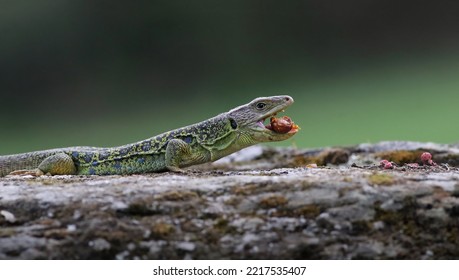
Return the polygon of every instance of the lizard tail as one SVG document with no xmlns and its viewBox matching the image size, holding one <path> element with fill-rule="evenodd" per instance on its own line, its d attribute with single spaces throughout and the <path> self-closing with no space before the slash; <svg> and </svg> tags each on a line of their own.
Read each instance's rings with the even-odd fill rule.
<svg viewBox="0 0 459 280">
<path fill-rule="evenodd" d="M 33 169 L 37 168 L 40 163 L 46 156 L 46 154 L 40 154 L 38 151 L 33 153 L 28 153 L 13 155 L 0 156 L 0 177 L 4 177 L 14 171 L 18 170 L 29 169 Z"/>
<path fill-rule="evenodd" d="M 4 177 L 5 176 L 11 172 L 7 166 L 7 159 L 6 161 L 7 156 L 0 156 L 0 177 Z"/>
</svg>

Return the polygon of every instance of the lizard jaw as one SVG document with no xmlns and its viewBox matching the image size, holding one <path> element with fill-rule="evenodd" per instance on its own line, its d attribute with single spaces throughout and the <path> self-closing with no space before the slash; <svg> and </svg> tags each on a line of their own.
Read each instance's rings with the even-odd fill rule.
<svg viewBox="0 0 459 280">
<path fill-rule="evenodd" d="M 268 115 L 255 123 L 265 131 L 269 133 L 278 134 L 288 134 L 292 135 L 296 134 L 299 130 L 299 126 L 295 124 L 292 121 L 292 126 L 290 130 L 288 132 L 284 133 L 280 133 L 274 130 L 272 127 L 271 123 L 265 125 L 264 122 L 265 124 L 266 119 L 274 117 L 280 112 L 284 112 L 286 110 L 282 109 L 278 111 L 273 113 L 273 114 Z"/>
<path fill-rule="evenodd" d="M 287 95 L 279 95 L 281 96 L 264 97 L 260 97 L 245 105 L 243 105 L 229 111 L 229 117 L 234 119 L 239 125 L 239 130 L 242 135 L 246 135 L 252 139 L 254 143 L 268 142 L 285 140 L 291 137 L 298 132 L 299 127 L 292 122 L 290 118 L 287 117 L 275 118 L 278 113 L 282 112 L 294 102 L 293 98 Z M 270 117 L 270 123 L 265 125 L 264 122 Z"/>
</svg>

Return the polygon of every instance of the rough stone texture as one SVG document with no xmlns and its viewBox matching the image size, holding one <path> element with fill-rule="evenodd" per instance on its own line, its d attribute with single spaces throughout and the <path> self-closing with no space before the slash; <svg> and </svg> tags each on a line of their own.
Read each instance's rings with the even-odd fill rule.
<svg viewBox="0 0 459 280">
<path fill-rule="evenodd" d="M 396 142 L 384 142 L 376 144 L 364 144 L 354 147 L 310 150 L 252 147 L 214 163 L 191 168 L 187 174 L 162 173 L 145 175 L 101 177 L 97 176 L 13 177 L 0 178 L 0 259 L 265 259 L 455 259 L 459 257 L 459 169 L 459 146 L 428 143 Z M 432 153 L 436 166 L 423 166 L 418 156 L 425 151 Z M 395 169 L 383 169 L 378 163 L 383 158 L 394 162 Z M 420 166 L 406 165 L 416 161 Z"/>
</svg>

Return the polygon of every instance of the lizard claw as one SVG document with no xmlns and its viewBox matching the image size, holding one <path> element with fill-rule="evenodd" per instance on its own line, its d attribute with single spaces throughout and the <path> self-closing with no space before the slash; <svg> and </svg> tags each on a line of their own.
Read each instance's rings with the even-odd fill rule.
<svg viewBox="0 0 459 280">
<path fill-rule="evenodd" d="M 26 176 L 30 175 L 36 177 L 44 175 L 44 173 L 39 169 L 35 169 L 31 170 L 16 170 L 9 173 L 8 176 Z"/>
<path fill-rule="evenodd" d="M 172 166 L 168 166 L 167 169 L 172 172 L 180 174 L 188 174 L 189 172 L 178 167 Z"/>
</svg>

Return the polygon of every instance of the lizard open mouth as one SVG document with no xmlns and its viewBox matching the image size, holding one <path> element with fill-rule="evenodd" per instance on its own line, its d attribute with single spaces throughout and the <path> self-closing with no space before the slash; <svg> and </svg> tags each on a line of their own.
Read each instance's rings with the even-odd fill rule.
<svg viewBox="0 0 459 280">
<path fill-rule="evenodd" d="M 277 112 L 272 115 L 267 117 L 262 119 L 257 122 L 258 125 L 263 127 L 268 130 L 281 134 L 293 134 L 297 133 L 300 128 L 300 127 L 293 122 L 290 117 L 286 116 L 276 118 Z M 270 118 L 270 119 L 269 123 L 265 125 L 264 123 L 268 117 Z"/>
</svg>

